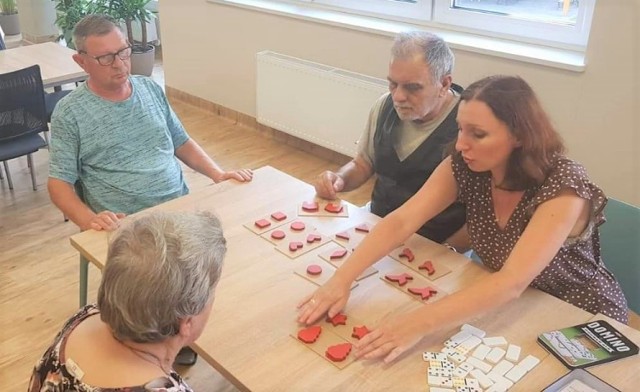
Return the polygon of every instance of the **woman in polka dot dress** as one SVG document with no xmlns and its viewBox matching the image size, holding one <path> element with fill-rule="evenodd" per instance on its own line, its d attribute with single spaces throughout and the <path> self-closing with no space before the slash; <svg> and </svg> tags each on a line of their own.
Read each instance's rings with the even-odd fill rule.
<svg viewBox="0 0 640 392">
<path fill-rule="evenodd" d="M 496 308 L 520 296 L 528 286 L 537 288 L 592 313 L 603 313 L 626 324 L 628 317 L 627 303 L 619 285 L 601 259 L 598 226 L 604 222 L 603 209 L 607 201 L 602 190 L 590 182 L 583 167 L 563 156 L 564 146 L 530 86 L 518 77 L 492 76 L 474 83 L 462 93 L 458 114 L 459 133 L 453 154 L 443 161 L 419 192 L 405 204 L 380 222 L 328 282 L 299 304 L 299 322 L 311 323 L 327 312 L 332 317 L 346 305 L 350 292 L 350 284 L 364 269 L 396 248 L 423 224 L 457 199 L 466 204 L 468 230 L 472 246 L 485 264 L 496 272 L 469 286 L 436 302 L 384 322 L 356 345 L 356 355 L 367 359 L 384 357 L 385 362 L 392 361 L 430 332 L 457 324 Z"/>
</svg>

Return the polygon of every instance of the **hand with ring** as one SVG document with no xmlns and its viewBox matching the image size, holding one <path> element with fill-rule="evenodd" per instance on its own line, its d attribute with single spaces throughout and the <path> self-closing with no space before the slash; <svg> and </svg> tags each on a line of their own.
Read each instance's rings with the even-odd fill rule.
<svg viewBox="0 0 640 392">
<path fill-rule="evenodd" d="M 302 300 L 297 306 L 299 314 L 298 318 L 298 322 L 306 324 L 312 324 L 325 314 L 332 317 L 339 313 L 347 303 L 350 293 L 351 282 L 344 282 L 334 275 L 330 280 L 313 293 Z"/>
</svg>

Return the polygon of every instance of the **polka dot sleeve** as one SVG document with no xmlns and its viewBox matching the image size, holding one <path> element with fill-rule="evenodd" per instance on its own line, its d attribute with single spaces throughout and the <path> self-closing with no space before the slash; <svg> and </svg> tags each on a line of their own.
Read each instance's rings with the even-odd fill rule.
<svg viewBox="0 0 640 392">
<path fill-rule="evenodd" d="M 598 226 L 605 222 L 603 211 L 607 199 L 603 191 L 589 180 L 586 171 L 582 165 L 567 158 L 561 157 L 557 160 L 555 167 L 540 188 L 528 206 L 527 213 L 530 217 L 537 206 L 549 200 L 558 196 L 560 192 L 566 189 L 572 189 L 580 197 L 590 201 L 591 209 L 591 217 L 590 226 Z"/>
</svg>

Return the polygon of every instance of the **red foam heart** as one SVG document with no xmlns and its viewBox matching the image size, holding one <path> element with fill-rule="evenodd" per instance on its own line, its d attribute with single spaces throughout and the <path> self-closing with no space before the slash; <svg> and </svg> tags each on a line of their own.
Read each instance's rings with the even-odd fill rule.
<svg viewBox="0 0 640 392">
<path fill-rule="evenodd" d="M 274 239 L 278 240 L 282 239 L 286 237 L 286 234 L 281 230 L 275 230 L 271 233 L 271 237 Z"/>
<path fill-rule="evenodd" d="M 271 224 L 272 223 L 265 219 L 261 219 L 259 220 L 254 222 L 255 226 L 256 226 L 261 229 L 267 227 L 271 225 Z"/>
<path fill-rule="evenodd" d="M 328 347 L 325 354 L 331 361 L 338 362 L 345 360 L 351 351 L 352 347 L 352 343 L 342 343 Z"/>
<path fill-rule="evenodd" d="M 300 330 L 298 333 L 298 339 L 304 342 L 309 344 L 315 342 L 321 334 L 322 330 L 321 326 L 316 325 Z"/>
<path fill-rule="evenodd" d="M 310 202 L 306 201 L 302 203 L 302 208 L 304 211 L 311 212 L 317 212 L 319 208 L 319 206 L 317 202 L 313 201 Z"/>
<path fill-rule="evenodd" d="M 347 253 L 347 250 L 345 249 L 335 250 L 330 256 L 331 261 L 332 260 L 336 259 L 340 259 L 344 257 Z"/>
<path fill-rule="evenodd" d="M 303 248 L 303 243 L 298 241 L 293 241 L 289 243 L 289 250 L 293 252 L 297 251 L 299 249 Z"/>
<path fill-rule="evenodd" d="M 313 275 L 320 275 L 322 272 L 322 267 L 318 265 L 314 264 L 310 264 L 307 268 L 306 270 L 308 274 Z"/>
<path fill-rule="evenodd" d="M 277 221 L 281 221 L 287 218 L 287 215 L 279 211 L 271 214 L 271 217 Z"/>
<path fill-rule="evenodd" d="M 322 240 L 322 238 L 320 235 L 311 233 L 307 236 L 306 241 L 307 243 L 311 243 Z"/>
<path fill-rule="evenodd" d="M 301 231 L 305 229 L 306 226 L 305 226 L 304 222 L 298 221 L 294 221 L 290 226 L 291 230 L 297 231 Z"/>
</svg>

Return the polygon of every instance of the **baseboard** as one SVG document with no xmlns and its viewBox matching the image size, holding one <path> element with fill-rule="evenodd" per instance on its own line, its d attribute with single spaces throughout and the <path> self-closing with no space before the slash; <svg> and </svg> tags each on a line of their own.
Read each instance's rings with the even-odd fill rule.
<svg viewBox="0 0 640 392">
<path fill-rule="evenodd" d="M 169 86 L 165 86 L 165 91 L 167 96 L 170 101 L 175 99 L 228 119 L 239 125 L 255 130 L 264 136 L 281 142 L 316 156 L 341 165 L 348 162 L 352 159 L 345 155 L 315 144 L 262 124 L 258 123 L 255 117 L 231 109 L 185 92 Z"/>
</svg>

